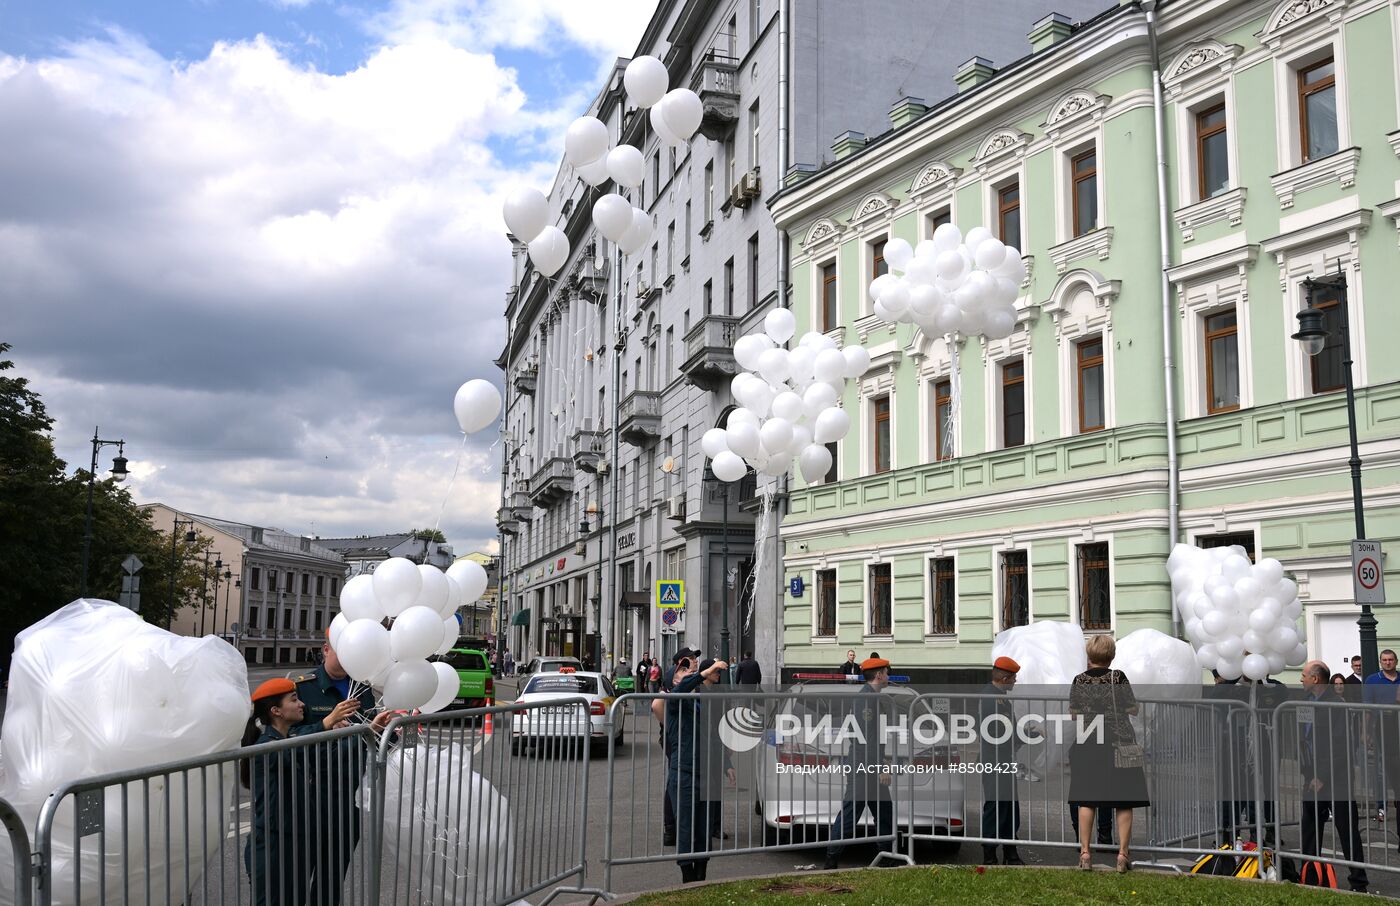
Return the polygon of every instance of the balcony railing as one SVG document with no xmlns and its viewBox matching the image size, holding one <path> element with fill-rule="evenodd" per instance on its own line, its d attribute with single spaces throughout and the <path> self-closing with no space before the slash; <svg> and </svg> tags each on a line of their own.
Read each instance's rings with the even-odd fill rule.
<svg viewBox="0 0 1400 906">
<path fill-rule="evenodd" d="M 517 391 L 522 394 L 533 396 L 536 389 L 538 370 L 534 365 L 519 369 L 514 377 L 513 383 Z"/>
<path fill-rule="evenodd" d="M 739 96 L 737 72 L 738 60 L 729 55 L 712 50 L 707 53 L 693 76 L 691 87 L 700 97 L 703 107 L 703 115 L 699 132 L 712 140 L 722 140 L 732 129 L 738 117 Z"/>
<path fill-rule="evenodd" d="M 554 457 L 547 460 L 531 479 L 530 501 L 539 506 L 546 506 L 558 500 L 568 497 L 573 492 L 573 465 L 571 460 L 561 457 Z"/>
<path fill-rule="evenodd" d="M 653 391 L 634 391 L 621 401 L 619 420 L 620 439 L 635 446 L 649 446 L 659 439 L 661 432 L 661 394 Z"/>
<path fill-rule="evenodd" d="M 589 428 L 580 428 L 573 433 L 572 438 L 574 445 L 573 461 L 576 469 L 587 472 L 592 473 L 597 471 L 597 464 L 603 453 L 604 433 L 600 431 L 594 431 Z"/>
<path fill-rule="evenodd" d="M 740 318 L 726 315 L 706 315 L 685 336 L 687 358 L 680 368 L 688 382 L 703 389 L 714 389 L 733 378 L 739 369 L 733 354 L 734 343 L 738 336 Z"/>
</svg>

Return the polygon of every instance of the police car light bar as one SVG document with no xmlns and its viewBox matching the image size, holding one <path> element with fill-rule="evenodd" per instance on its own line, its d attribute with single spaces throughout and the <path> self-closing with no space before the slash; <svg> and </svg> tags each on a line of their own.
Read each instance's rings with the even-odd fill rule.
<svg viewBox="0 0 1400 906">
<path fill-rule="evenodd" d="M 841 673 L 798 673 L 793 675 L 793 680 L 830 680 L 856 682 L 863 682 L 863 678 L 860 674 L 848 675 Z M 892 675 L 888 678 L 892 682 L 906 683 L 910 681 L 910 677 L 902 675 L 898 676 Z"/>
</svg>

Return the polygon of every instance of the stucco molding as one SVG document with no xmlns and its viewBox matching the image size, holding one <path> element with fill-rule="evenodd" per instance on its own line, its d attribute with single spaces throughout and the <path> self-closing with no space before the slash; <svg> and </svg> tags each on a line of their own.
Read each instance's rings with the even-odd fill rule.
<svg viewBox="0 0 1400 906">
<path fill-rule="evenodd" d="M 1096 229 L 1052 247 L 1049 252 L 1057 274 L 1064 275 L 1070 262 L 1092 256 L 1101 261 L 1106 260 L 1110 254 L 1114 232 L 1114 227 L 1108 226 Z"/>
<path fill-rule="evenodd" d="M 840 240 L 841 234 L 845 231 L 845 227 L 828 218 L 821 218 L 808 231 L 801 244 L 806 253 L 813 254 L 828 245 L 834 245 Z"/>
<path fill-rule="evenodd" d="M 953 184 L 961 175 L 963 170 L 939 159 L 922 167 L 911 183 L 908 193 L 912 199 L 916 199 L 945 190 L 950 190 Z"/>
<path fill-rule="evenodd" d="M 1298 193 L 1336 182 L 1343 190 L 1353 188 L 1358 173 L 1361 151 L 1360 147 L 1349 147 L 1328 156 L 1279 173 L 1270 177 L 1271 184 L 1278 198 L 1281 210 L 1291 208 Z"/>
<path fill-rule="evenodd" d="M 1112 307 L 1121 292 L 1121 281 L 1107 278 L 1099 272 L 1085 268 L 1079 268 L 1064 274 L 1058 282 L 1049 299 L 1041 305 L 1041 310 L 1050 316 L 1056 333 L 1057 343 L 1062 343 L 1065 337 L 1091 333 L 1101 327 L 1107 333 L 1112 331 Z M 1095 309 L 1077 319 L 1071 317 L 1075 308 L 1074 303 L 1079 296 L 1081 289 L 1086 289 L 1092 294 Z"/>
<path fill-rule="evenodd" d="M 1033 137 L 1029 134 L 1010 128 L 1002 128 L 993 131 L 982 141 L 974 157 L 975 165 L 979 172 L 984 174 L 988 170 L 1025 157 Z"/>
<path fill-rule="evenodd" d="M 1088 123 L 1102 120 L 1112 99 L 1110 96 L 1083 89 L 1075 89 L 1063 95 L 1052 104 L 1046 120 L 1043 125 L 1052 141 L 1056 140 L 1062 130 Z"/>
<path fill-rule="evenodd" d="M 1240 227 L 1248 191 L 1242 186 L 1195 203 L 1177 209 L 1173 214 L 1183 242 L 1189 242 L 1194 239 L 1195 231 L 1204 226 L 1226 219 L 1231 227 Z"/>
<path fill-rule="evenodd" d="M 866 195 L 856 207 L 848 223 L 852 225 L 865 226 L 874 223 L 891 220 L 900 202 L 883 192 L 878 191 Z"/>
<path fill-rule="evenodd" d="M 1342 20 L 1351 0 L 1283 0 L 1274 9 L 1266 21 L 1265 27 L 1256 35 L 1271 50 L 1277 52 L 1286 41 L 1294 40 L 1299 34 L 1338 25 Z"/>
<path fill-rule="evenodd" d="M 1163 82 L 1171 98 L 1187 89 L 1188 84 L 1223 76 L 1231 72 L 1243 51 L 1240 45 L 1223 43 L 1212 39 L 1208 39 L 1187 45 L 1172 59 L 1166 68 Z"/>
</svg>

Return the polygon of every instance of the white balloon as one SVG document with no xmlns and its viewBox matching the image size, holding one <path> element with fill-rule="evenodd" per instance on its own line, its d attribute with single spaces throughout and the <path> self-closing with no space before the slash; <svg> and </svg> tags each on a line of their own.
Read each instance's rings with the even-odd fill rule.
<svg viewBox="0 0 1400 906">
<path fill-rule="evenodd" d="M 1015 315 L 1002 309 L 987 312 L 984 316 L 984 323 L 982 331 L 989 339 L 998 340 L 1010 336 L 1015 327 Z"/>
<path fill-rule="evenodd" d="M 1218 638 L 1226 632 L 1229 626 L 1229 620 L 1225 613 L 1218 610 L 1214 610 L 1202 617 L 1202 625 L 1205 632 L 1210 636 Z"/>
<path fill-rule="evenodd" d="M 766 350 L 759 356 L 759 372 L 768 382 L 779 383 L 786 380 L 790 373 L 787 350 L 779 348 Z"/>
<path fill-rule="evenodd" d="M 349 625 L 350 621 L 343 612 L 337 614 L 332 620 L 329 629 L 328 636 L 332 650 L 337 650 L 340 637 L 345 628 Z"/>
<path fill-rule="evenodd" d="M 1198 662 L 1203 669 L 1213 669 L 1220 658 L 1216 645 L 1208 643 L 1200 647 L 1197 653 Z"/>
<path fill-rule="evenodd" d="M 759 357 L 764 352 L 773 348 L 774 344 L 770 338 L 763 334 L 749 334 L 739 338 L 735 343 L 734 348 L 735 359 L 741 366 L 750 371 L 758 371 L 759 363 Z"/>
<path fill-rule="evenodd" d="M 1300 640 L 1296 628 L 1289 626 L 1279 626 L 1270 633 L 1267 639 L 1269 649 L 1285 656 L 1298 645 Z"/>
<path fill-rule="evenodd" d="M 700 97 L 689 88 L 679 88 L 666 93 L 659 105 L 663 113 L 663 119 L 676 138 L 683 142 L 688 141 L 700 126 L 703 115 L 703 107 Z"/>
<path fill-rule="evenodd" d="M 1249 613 L 1248 622 L 1250 629 L 1263 634 L 1270 632 L 1275 626 L 1278 616 L 1263 609 L 1254 609 Z M 1290 644 L 1286 647 L 1290 649 L 1294 646 Z"/>
<path fill-rule="evenodd" d="M 845 377 L 849 379 L 856 379 L 864 375 L 870 365 L 870 356 L 868 351 L 860 346 L 848 346 L 841 351 L 845 362 Z"/>
<path fill-rule="evenodd" d="M 1249 575 L 1252 567 L 1247 558 L 1241 555 L 1232 553 L 1221 566 L 1221 576 L 1232 584 L 1240 579 Z"/>
<path fill-rule="evenodd" d="M 1263 587 L 1275 586 L 1284 578 L 1284 570 L 1282 564 L 1276 558 L 1264 558 L 1253 566 L 1253 575 Z"/>
<path fill-rule="evenodd" d="M 701 443 L 702 449 L 706 456 L 712 459 L 720 453 L 728 450 L 726 430 L 719 428 L 710 428 L 703 434 Z"/>
<path fill-rule="evenodd" d="M 529 256 L 536 270 L 547 277 L 552 276 L 560 270 L 567 261 L 570 249 L 567 238 L 561 229 L 552 225 L 546 225 L 536 238 L 528 244 Z"/>
<path fill-rule="evenodd" d="M 1245 649 L 1242 641 L 1237 637 L 1232 637 L 1219 640 L 1217 646 L 1221 659 L 1232 660 L 1237 660 L 1243 657 Z"/>
<path fill-rule="evenodd" d="M 1269 675 L 1276 675 L 1282 672 L 1287 665 L 1287 653 L 1271 652 L 1266 655 L 1268 665 Z"/>
<path fill-rule="evenodd" d="M 777 344 L 785 343 L 795 334 L 796 326 L 796 319 L 790 310 L 783 308 L 779 308 L 772 311 L 765 317 L 764 326 L 764 333 Z"/>
<path fill-rule="evenodd" d="M 440 657 L 445 656 L 455 647 L 459 637 L 461 625 L 455 615 L 443 619 L 443 641 L 436 653 Z"/>
<path fill-rule="evenodd" d="M 737 456 L 748 457 L 757 456 L 761 448 L 761 439 L 759 429 L 753 425 L 742 423 L 736 425 L 731 423 L 726 429 L 728 450 Z"/>
<path fill-rule="evenodd" d="M 846 369 L 846 360 L 841 350 L 829 349 L 819 353 L 814 362 L 814 374 L 816 379 L 827 382 L 841 381 L 845 379 Z"/>
<path fill-rule="evenodd" d="M 438 675 L 433 666 L 423 659 L 400 661 L 392 667 L 385 683 L 382 699 L 384 707 L 391 710 L 410 710 L 417 709 L 429 702 L 438 688 Z"/>
<path fill-rule="evenodd" d="M 645 55 L 634 58 L 630 61 L 624 73 L 624 84 L 628 99 L 632 104 L 640 108 L 648 108 L 660 102 L 665 95 L 669 84 L 669 74 L 664 64 L 654 56 Z"/>
<path fill-rule="evenodd" d="M 430 665 L 435 674 L 437 686 L 432 696 L 420 708 L 421 712 L 427 714 L 435 713 L 445 708 L 457 698 L 460 691 L 460 678 L 455 669 L 445 662 L 435 662 Z"/>
<path fill-rule="evenodd" d="M 850 418 L 844 410 L 837 408 L 832 408 L 824 411 L 817 417 L 813 430 L 814 440 L 818 445 L 840 440 L 846 436 L 850 428 Z"/>
<path fill-rule="evenodd" d="M 406 609 L 395 619 L 390 631 L 391 655 L 397 661 L 401 662 L 425 658 L 435 653 L 443 641 L 443 619 L 436 610 L 426 606 L 413 606 Z"/>
<path fill-rule="evenodd" d="M 764 451 L 771 456 L 780 456 L 785 455 L 792 440 L 792 424 L 784 418 L 772 417 L 760 428 L 760 438 Z"/>
<path fill-rule="evenodd" d="M 430 564 L 418 564 L 417 568 L 420 574 L 421 588 L 414 604 L 431 609 L 441 619 L 447 615 L 444 611 L 448 604 L 450 590 L 445 573 L 437 567 Z"/>
<path fill-rule="evenodd" d="M 413 605 L 421 588 L 422 580 L 415 563 L 401 557 L 395 557 L 384 561 L 378 566 L 373 574 L 373 585 L 376 597 L 387 617 L 396 617 L 404 610 Z"/>
<path fill-rule="evenodd" d="M 576 167 L 575 170 L 580 179 L 587 184 L 594 187 L 600 186 L 611 178 L 607 168 L 607 158 L 605 154 L 597 160 Z"/>
<path fill-rule="evenodd" d="M 591 215 L 593 224 L 604 237 L 613 242 L 618 242 L 632 225 L 632 206 L 624 197 L 614 193 L 602 195 L 594 204 Z"/>
<path fill-rule="evenodd" d="M 774 395 L 770 386 L 766 381 L 759 379 L 747 386 L 746 392 L 745 406 L 753 412 L 760 420 L 767 417 Z"/>
<path fill-rule="evenodd" d="M 1262 680 L 1268 676 L 1268 660 L 1263 654 L 1251 653 L 1242 660 L 1243 675 L 1252 680 Z"/>
<path fill-rule="evenodd" d="M 651 237 L 653 227 L 650 216 L 646 212 L 634 207 L 632 211 L 633 221 L 632 226 L 618 243 L 619 246 L 625 254 L 634 254 L 642 248 Z"/>
<path fill-rule="evenodd" d="M 747 424 L 757 429 L 760 424 L 760 419 L 753 411 L 743 407 L 730 410 L 726 423 L 729 428 L 741 424 Z"/>
<path fill-rule="evenodd" d="M 1013 246 L 1007 245 L 1003 262 L 996 270 L 995 275 L 999 278 L 1006 278 L 1017 284 L 1023 281 L 1026 275 L 1026 268 L 1019 249 Z"/>
<path fill-rule="evenodd" d="M 620 185 L 632 188 L 640 186 L 644 178 L 644 159 L 641 151 L 630 145 L 622 145 L 613 149 L 607 153 L 607 168 L 612 179 Z"/>
<path fill-rule="evenodd" d="M 807 446 L 799 455 L 799 470 L 804 480 L 808 483 L 813 483 L 824 477 L 829 472 L 832 462 L 831 453 L 825 446 L 813 443 Z"/>
<path fill-rule="evenodd" d="M 743 459 L 733 452 L 726 451 L 713 459 L 711 465 L 712 470 L 717 478 L 726 482 L 732 482 L 740 480 L 748 471 Z"/>
<path fill-rule="evenodd" d="M 886 310 L 897 317 L 908 309 L 910 301 L 909 287 L 902 281 L 891 284 L 884 289 L 878 302 Z"/>
<path fill-rule="evenodd" d="M 565 159 L 576 167 L 596 160 L 608 151 L 609 139 L 608 129 L 604 123 L 592 116 L 582 116 L 573 121 L 567 129 L 565 137 Z"/>
<path fill-rule="evenodd" d="M 809 346 L 799 346 L 789 351 L 788 359 L 791 373 L 791 379 L 796 389 L 802 389 L 814 379 L 813 369 L 817 352 Z"/>
<path fill-rule="evenodd" d="M 357 620 L 351 622 L 340 635 L 339 644 L 334 650 L 343 668 L 350 677 L 361 682 L 367 682 L 382 671 L 391 661 L 389 632 L 380 623 L 370 620 Z"/>
<path fill-rule="evenodd" d="M 977 226 L 968 230 L 964 238 L 963 247 L 969 254 L 986 240 L 990 238 L 994 238 L 992 233 L 987 227 L 981 226 Z"/>
<path fill-rule="evenodd" d="M 886 290 L 890 287 L 899 284 L 899 278 L 892 274 L 887 273 L 881 275 L 873 280 L 869 287 L 869 292 L 870 298 L 874 301 L 878 301 Z"/>
<path fill-rule="evenodd" d="M 962 234 L 959 228 L 954 224 L 950 222 L 942 224 L 936 228 L 931 241 L 934 250 L 941 252 L 954 250 L 962 241 Z"/>
<path fill-rule="evenodd" d="M 795 422 L 803 416 L 804 405 L 803 398 L 793 391 L 785 391 L 775 396 L 772 406 L 772 411 L 775 416 L 790 422 Z"/>
<path fill-rule="evenodd" d="M 787 454 L 791 457 L 798 457 L 805 448 L 813 443 L 812 431 L 808 426 L 801 424 L 793 424 L 792 429 L 792 439 L 787 449 Z"/>
<path fill-rule="evenodd" d="M 372 575 L 368 574 L 361 574 L 348 579 L 341 590 L 339 603 L 341 611 L 349 621 L 366 620 L 381 621 L 385 615 L 381 606 L 375 596 Z"/>
<path fill-rule="evenodd" d="M 1227 659 L 1222 657 L 1216 669 L 1222 678 L 1228 680 L 1238 680 L 1243 674 L 1242 659 L 1238 658 L 1232 659 Z"/>
<path fill-rule="evenodd" d="M 909 310 L 917 317 L 927 318 L 934 315 L 943 300 L 942 293 L 934 286 L 927 284 L 918 284 L 909 290 L 909 298 L 908 302 Z"/>
<path fill-rule="evenodd" d="M 780 456 L 775 456 L 766 462 L 760 470 L 764 475 L 775 478 L 783 475 L 787 473 L 791 464 L 791 458 L 785 455 Z"/>
<path fill-rule="evenodd" d="M 1262 652 L 1268 648 L 1267 638 L 1262 634 L 1252 629 L 1247 629 L 1242 635 L 1241 640 L 1247 652 L 1254 653 Z"/>
<path fill-rule="evenodd" d="M 975 247 L 973 252 L 975 261 L 978 267 L 990 271 L 1000 266 L 1005 260 L 1005 247 L 1003 243 L 994 237 L 989 237 Z"/>
<path fill-rule="evenodd" d="M 1295 581 L 1286 577 L 1278 581 L 1276 589 L 1272 596 L 1287 604 L 1297 599 L 1297 586 Z"/>
<path fill-rule="evenodd" d="M 837 392 L 827 383 L 815 383 L 803 392 L 804 408 L 808 419 L 814 421 L 821 411 L 835 406 L 839 398 Z"/>
<path fill-rule="evenodd" d="M 655 104 L 649 112 L 649 119 L 654 131 L 662 143 L 671 146 L 678 146 L 684 142 L 673 132 L 665 119 L 663 104 Z"/>
<path fill-rule="evenodd" d="M 966 263 L 962 256 L 955 250 L 948 250 L 940 253 L 935 262 L 935 267 L 940 278 L 949 281 L 961 280 L 966 268 Z"/>
<path fill-rule="evenodd" d="M 1307 650 L 1305 645 L 1300 643 L 1286 658 L 1286 662 L 1287 666 L 1292 667 L 1301 666 L 1307 659 Z"/>
<path fill-rule="evenodd" d="M 914 251 L 909 242 L 901 238 L 894 238 L 887 241 L 883 255 L 890 268 L 903 273 L 914 257 Z"/>
<path fill-rule="evenodd" d="M 482 565 L 472 560 L 461 559 L 454 562 L 447 570 L 447 575 L 455 580 L 460 587 L 462 604 L 469 604 L 480 599 L 486 590 L 488 583 L 488 576 Z"/>
<path fill-rule="evenodd" d="M 548 221 L 548 203 L 546 198 L 539 190 L 522 187 L 514 190 L 506 197 L 503 206 L 503 215 L 507 228 L 518 240 L 527 244 L 537 237 Z"/>
<path fill-rule="evenodd" d="M 471 603 L 462 601 L 461 591 L 461 587 L 453 577 L 449 574 L 444 574 L 449 588 L 448 600 L 443 610 L 443 616 L 446 618 L 454 614 L 459 607 L 464 603 Z"/>
</svg>

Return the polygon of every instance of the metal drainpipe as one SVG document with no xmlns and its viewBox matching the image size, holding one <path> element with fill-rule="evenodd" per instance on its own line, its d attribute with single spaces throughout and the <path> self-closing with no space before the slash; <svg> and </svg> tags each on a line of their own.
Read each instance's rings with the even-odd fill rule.
<svg viewBox="0 0 1400 906">
<path fill-rule="evenodd" d="M 618 483 L 620 471 L 619 444 L 621 401 L 621 359 L 624 349 L 622 307 L 623 303 L 622 278 L 623 255 L 619 246 L 615 254 L 615 277 L 616 297 L 614 317 L 613 368 L 612 390 L 613 395 L 612 455 L 609 473 L 611 519 L 609 525 L 610 552 L 609 557 L 609 597 L 604 599 L 600 607 L 600 640 L 603 647 L 600 668 L 604 673 L 610 671 L 613 657 L 615 628 L 613 614 L 621 597 L 617 593 L 618 574 L 617 559 L 617 522 L 620 516 L 618 505 Z M 619 119 L 619 134 L 621 129 L 621 119 Z"/>
<path fill-rule="evenodd" d="M 1144 0 L 1142 7 L 1146 14 L 1153 66 L 1152 78 L 1161 263 L 1160 284 L 1163 329 L 1165 410 L 1168 464 L 1168 521 L 1169 545 L 1174 546 L 1179 536 L 1179 471 L 1176 414 L 1176 367 L 1174 351 L 1175 315 L 1173 309 L 1168 271 L 1171 266 L 1170 213 L 1167 180 L 1166 130 L 1156 15 L 1159 0 Z M 1174 600 L 1171 609 L 1173 635 L 1180 638 L 1181 628 Z"/>
<path fill-rule="evenodd" d="M 791 164 L 791 141 L 788 123 L 790 68 L 790 0 L 779 0 L 779 42 L 778 141 L 779 165 L 778 182 L 781 187 Z M 781 676 L 783 650 L 785 589 L 781 537 L 781 507 L 775 506 L 771 515 L 773 520 L 774 571 L 775 581 L 773 655 L 771 662 L 776 678 Z M 788 290 L 789 240 L 787 230 L 778 230 L 777 270 L 778 307 L 789 308 Z M 790 486 L 790 475 L 783 474 L 780 484 L 781 500 L 786 501 Z"/>
<path fill-rule="evenodd" d="M 501 507 L 506 507 L 508 493 L 507 475 L 509 459 L 509 427 L 512 403 L 511 386 L 511 351 L 513 344 L 513 323 L 508 320 L 507 328 L 506 367 L 504 371 L 504 386 L 505 404 L 499 435 L 501 443 Z M 514 589 L 514 582 L 507 580 L 508 559 L 506 533 L 500 530 L 500 560 L 498 564 L 497 615 L 497 639 L 496 644 L 497 662 L 504 676 L 504 653 L 507 648 L 507 622 L 505 614 L 509 607 L 509 598 L 501 586 Z M 516 299 L 519 299 L 519 286 L 517 281 Z"/>
</svg>

